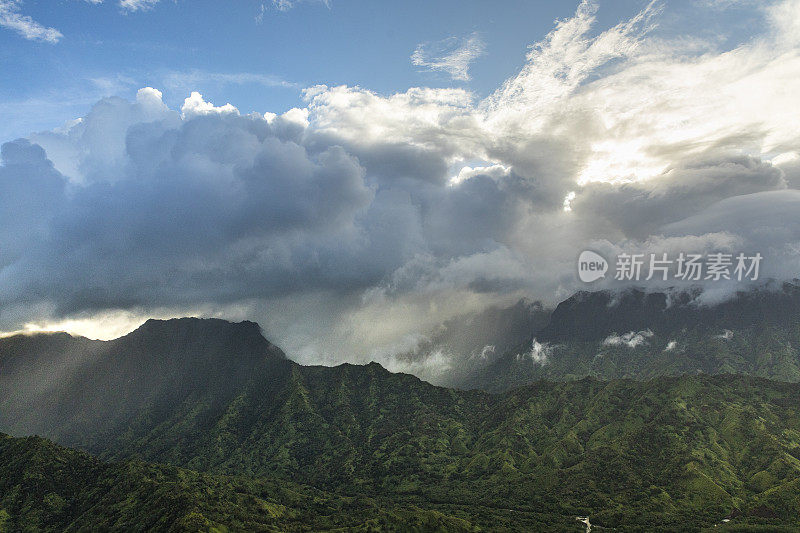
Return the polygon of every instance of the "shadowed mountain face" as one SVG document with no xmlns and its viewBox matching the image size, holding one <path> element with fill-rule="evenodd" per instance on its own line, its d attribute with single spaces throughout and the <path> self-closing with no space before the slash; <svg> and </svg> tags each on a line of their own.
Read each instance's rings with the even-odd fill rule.
<svg viewBox="0 0 800 533">
<path fill-rule="evenodd" d="M 621 293 L 605 292 L 581 292 L 559 304 L 552 314 L 548 324 L 525 342 L 499 356 L 492 364 L 457 383 L 461 387 L 500 391 L 541 379 L 558 380 L 579 379 L 583 377 L 648 379 L 666 375 L 739 373 L 786 381 L 800 381 L 800 287 L 793 283 L 779 288 L 739 293 L 735 297 L 715 305 L 699 305 L 696 293 L 663 294 L 632 290 Z"/>
<path fill-rule="evenodd" d="M 63 334 L 22 336 L 0 339 L 0 426 L 13 434 L 40 434 L 50 436 L 68 444 L 93 448 L 96 439 L 117 433 L 137 419 L 147 418 L 149 426 L 171 418 L 178 411 L 195 411 L 195 424 L 202 426 L 202 417 L 223 409 L 254 374 L 261 374 L 276 364 L 286 364 L 284 353 L 263 338 L 258 325 L 252 322 L 230 323 L 222 320 L 185 318 L 165 321 L 149 320 L 134 332 L 113 341 L 92 341 Z"/>
<path fill-rule="evenodd" d="M 549 324 L 536 334 L 539 340 L 545 342 L 566 342 L 602 340 L 611 334 L 650 329 L 653 333 L 665 334 L 690 329 L 710 331 L 716 333 L 725 329 L 734 330 L 743 330 L 766 325 L 787 328 L 800 324 L 800 286 L 788 283 L 775 290 L 757 290 L 738 293 L 732 298 L 713 305 L 701 305 L 696 303 L 697 293 L 678 293 L 669 295 L 662 293 L 648 293 L 638 290 L 631 290 L 620 293 L 607 291 L 589 292 L 580 292 L 558 305 L 552 314 Z"/>
<path fill-rule="evenodd" d="M 415 374 L 429 382 L 445 386 L 459 386 L 472 374 L 479 373 L 509 351 L 529 342 L 532 335 L 547 324 L 550 312 L 539 303 L 523 299 L 508 307 L 491 307 L 481 312 L 459 316 L 437 325 L 414 350 L 397 356 L 399 360 L 408 364 L 410 368 L 420 369 Z M 449 362 L 445 368 L 429 363 L 443 359 Z"/>
</svg>

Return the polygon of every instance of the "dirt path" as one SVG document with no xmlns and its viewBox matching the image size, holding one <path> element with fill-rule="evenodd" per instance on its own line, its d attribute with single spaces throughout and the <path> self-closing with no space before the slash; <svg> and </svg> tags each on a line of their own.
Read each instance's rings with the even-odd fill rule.
<svg viewBox="0 0 800 533">
<path fill-rule="evenodd" d="M 585 524 L 586 528 L 585 531 L 586 533 L 590 533 L 592 528 L 590 521 L 588 516 L 586 517 L 576 517 L 576 520 L 581 522 Z"/>
</svg>

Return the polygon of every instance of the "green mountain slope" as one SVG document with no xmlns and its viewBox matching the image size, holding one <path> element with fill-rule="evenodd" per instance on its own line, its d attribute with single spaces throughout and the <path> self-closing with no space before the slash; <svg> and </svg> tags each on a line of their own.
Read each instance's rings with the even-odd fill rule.
<svg viewBox="0 0 800 533">
<path fill-rule="evenodd" d="M 277 426 L 257 442 L 231 440 L 223 452 L 193 447 L 197 455 L 187 462 L 207 473 L 137 462 L 104 463 L 81 452 L 64 449 L 37 438 L 0 440 L 0 511 L 8 531 L 24 524 L 35 529 L 118 528 L 154 527 L 196 531 L 223 525 L 234 530 L 353 527 L 403 528 L 410 520 L 422 530 L 575 530 L 574 515 L 590 516 L 594 525 L 626 531 L 667 530 L 699 530 L 730 518 L 729 526 L 800 528 L 800 386 L 734 376 L 665 378 L 645 383 L 635 381 L 542 383 L 497 397 L 435 388 L 407 376 L 389 374 L 375 366 L 336 368 L 339 377 L 319 382 L 323 369 L 316 368 L 308 380 L 298 375 L 289 387 L 292 395 L 306 391 L 305 398 L 287 398 L 279 417 L 257 423 Z M 377 381 L 406 393 L 410 411 L 415 410 L 415 395 L 437 399 L 451 414 L 427 412 L 428 425 L 391 426 L 397 419 L 387 411 L 396 406 Z M 389 402 L 383 420 L 359 419 L 341 402 L 329 406 L 330 394 L 343 394 L 347 384 L 368 385 L 366 397 Z M 327 490 L 311 489 L 308 482 Z"/>
<path fill-rule="evenodd" d="M 168 466 L 136 462 L 104 463 L 84 453 L 58 446 L 38 437 L 16 438 L 0 435 L 0 531 L 84 531 L 95 530 L 144 531 L 306 531 L 310 530 L 397 531 L 471 531 L 476 528 L 466 521 L 435 510 L 366 498 L 337 496 L 289 481 L 216 476 Z"/>
<path fill-rule="evenodd" d="M 294 367 L 285 388 L 268 411 L 248 396 L 239 396 L 222 420 L 193 451 L 185 466 L 213 472 L 280 476 L 347 494 L 363 494 L 514 509 L 560 516 L 583 513 L 608 526 L 659 524 L 679 528 L 684 524 L 708 525 L 739 513 L 795 523 L 800 509 L 800 386 L 732 376 L 668 378 L 647 382 L 617 381 L 606 383 L 589 380 L 560 384 L 542 383 L 498 397 L 482 393 L 466 393 L 433 387 L 410 376 L 392 375 L 374 364 L 366 367 L 343 366 L 331 369 Z M 143 446 L 137 452 L 151 460 L 173 462 L 183 452 Z"/>
<path fill-rule="evenodd" d="M 722 303 L 706 306 L 696 303 L 697 294 L 681 293 L 671 294 L 649 293 L 633 290 L 622 293 L 603 292 L 579 293 L 560 304 L 551 315 L 549 324 L 532 335 L 528 340 L 509 350 L 478 372 L 474 372 L 457 383 L 458 387 L 502 391 L 542 379 L 555 380 L 571 380 L 589 376 L 604 379 L 630 378 L 644 380 L 666 375 L 736 373 L 794 382 L 800 381 L 800 288 L 795 284 L 786 284 L 779 288 L 742 293 Z"/>
<path fill-rule="evenodd" d="M 103 352 L 62 384 L 51 383 L 52 395 L 21 395 L 31 387 L 22 353 L 5 349 L 0 370 L 11 369 L 0 388 L 0 405 L 31 410 L 25 415 L 60 443 L 82 446 L 108 464 L 80 455 L 81 468 L 96 468 L 85 479 L 112 477 L 125 488 L 114 498 L 142 500 L 161 517 L 160 503 L 146 499 L 159 488 L 141 489 L 142 479 L 165 479 L 167 488 L 177 475 L 196 480 L 189 491 L 164 489 L 164 499 L 176 495 L 212 523 L 245 530 L 245 520 L 264 520 L 252 504 L 238 501 L 251 495 L 298 512 L 296 524 L 328 524 L 363 524 L 376 513 L 390 523 L 447 523 L 448 528 L 481 528 L 485 530 L 576 530 L 575 516 L 589 516 L 595 528 L 612 527 L 620 531 L 697 530 L 730 520 L 725 526 L 800 528 L 800 385 L 735 375 L 661 377 L 648 381 L 583 379 L 564 382 L 542 381 L 501 394 L 436 387 L 407 374 L 392 374 L 375 363 L 366 366 L 304 367 L 276 355 L 271 345 L 247 325 L 244 338 L 236 325 L 213 322 L 214 333 L 193 341 L 204 321 L 152 323 L 132 337 L 136 343 L 115 344 L 117 350 Z M 281 491 L 288 483 L 301 495 L 315 489 L 334 511 L 306 507 Z M 88 481 L 69 498 L 89 523 L 108 518 L 87 513 L 78 504 L 99 499 Z M 26 480 L 24 464 L 8 470 L 2 477 Z M 81 378 L 89 385 L 114 384 L 70 395 Z M 0 430 L 21 435 L 9 418 L 0 419 Z M 114 409 L 133 397 L 136 408 L 119 415 Z M 25 516 L 23 507 L 3 504 L 11 516 Z M 15 485 L 3 485 L 0 497 L 14 496 Z M 110 499 L 96 510 L 114 509 L 117 500 Z M 126 361 L 113 365 L 119 355 L 154 366 Z M 218 517 L 231 515 L 242 521 L 238 526 Z M 231 380 L 214 382 L 218 369 Z M 166 500 L 164 510 L 185 509 Z M 29 500 L 43 502 L 46 491 Z M 344 511 L 342 500 L 356 510 Z M 114 370 L 105 377 L 98 369 Z"/>
</svg>

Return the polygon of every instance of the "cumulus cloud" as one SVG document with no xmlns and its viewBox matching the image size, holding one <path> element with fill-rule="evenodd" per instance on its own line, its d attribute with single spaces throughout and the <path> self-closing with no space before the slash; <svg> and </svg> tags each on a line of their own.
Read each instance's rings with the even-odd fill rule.
<svg viewBox="0 0 800 533">
<path fill-rule="evenodd" d="M 655 32 L 663 8 L 654 3 L 609 29 L 596 29 L 596 4 L 584 2 L 530 50 L 520 71 L 483 100 L 463 88 L 418 88 L 384 96 L 364 88 L 316 86 L 305 89 L 303 106 L 284 113 L 244 113 L 226 102 L 211 102 L 192 91 L 180 109 L 167 107 L 158 89 L 142 88 L 133 102 L 111 97 L 98 102 L 88 114 L 66 128 L 3 144 L 0 171 L 0 331 L 99 316 L 187 313 L 262 321 L 271 337 L 303 362 L 378 361 L 400 365 L 392 356 L 432 326 L 452 317 L 529 297 L 552 304 L 587 286 L 576 280 L 575 261 L 581 250 L 592 249 L 608 257 L 620 252 L 761 252 L 765 277 L 793 278 L 800 253 L 799 116 L 794 94 L 800 93 L 800 54 L 790 26 L 768 14 L 799 5 L 796 0 L 760 6 L 760 33 L 729 48 L 682 36 L 671 39 Z M 443 352 L 429 363 L 442 370 L 451 354 Z M 531 352 L 545 362 L 547 346 Z M 615 286 L 612 278 L 591 287 Z M 624 345 L 647 335 L 637 331 Z"/>
<path fill-rule="evenodd" d="M 485 44 L 476 33 L 464 38 L 452 37 L 433 43 L 420 43 L 411 56 L 412 64 L 430 71 L 439 71 L 447 73 L 455 81 L 470 81 L 469 67 L 476 59 L 485 54 Z"/>
</svg>

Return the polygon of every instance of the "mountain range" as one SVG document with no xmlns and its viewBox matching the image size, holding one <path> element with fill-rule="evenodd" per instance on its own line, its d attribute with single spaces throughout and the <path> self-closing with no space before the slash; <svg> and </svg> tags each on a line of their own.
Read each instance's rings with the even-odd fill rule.
<svg viewBox="0 0 800 533">
<path fill-rule="evenodd" d="M 579 531 L 585 527 L 576 517 L 589 517 L 594 531 L 613 528 L 619 531 L 796 530 L 800 525 L 800 389 L 794 376 L 800 305 L 797 291 L 791 285 L 776 291 L 744 294 L 720 306 L 706 306 L 642 292 L 579 294 L 560 304 L 516 352 L 512 346 L 485 367 L 481 388 L 439 388 L 408 374 L 392 374 L 379 365 L 301 366 L 264 338 L 256 323 L 190 318 L 147 322 L 134 332 L 113 341 L 93 341 L 64 334 L 17 336 L 0 340 L 0 431 L 11 435 L 0 440 L 0 529 L 80 530 L 88 528 L 202 530 L 254 530 Z M 524 328 L 509 328 L 508 338 L 524 334 Z M 533 370 L 516 375 L 517 363 Z M 485 340 L 478 335 L 468 341 L 476 346 Z"/>
<path fill-rule="evenodd" d="M 779 287 L 741 292 L 719 303 L 704 303 L 700 294 L 691 292 L 655 293 L 638 290 L 581 292 L 560 303 L 551 313 L 547 324 L 496 357 L 478 372 L 472 372 L 454 386 L 500 391 L 530 383 L 540 379 L 559 380 L 592 377 L 605 380 L 621 378 L 646 379 L 662 376 L 703 373 L 708 374 L 742 374 L 793 382 L 800 381 L 800 285 L 787 283 Z"/>
</svg>

